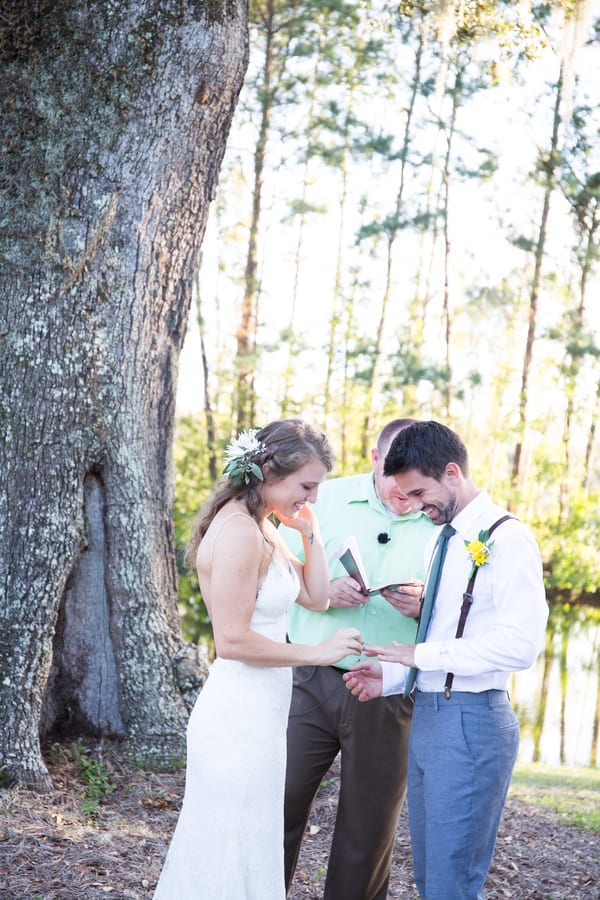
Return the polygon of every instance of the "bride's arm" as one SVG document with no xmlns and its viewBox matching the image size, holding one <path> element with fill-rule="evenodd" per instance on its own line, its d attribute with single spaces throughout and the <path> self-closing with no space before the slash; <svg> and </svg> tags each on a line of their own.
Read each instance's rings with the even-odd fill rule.
<svg viewBox="0 0 600 900">
<path fill-rule="evenodd" d="M 290 560 L 300 579 L 300 591 L 296 602 L 308 609 L 316 611 L 323 611 L 329 607 L 329 574 L 328 563 L 315 512 L 306 504 L 296 517 L 289 518 L 277 513 L 283 524 L 298 531 L 302 537 L 304 556 L 304 563 L 293 554 L 274 528 L 270 534 L 281 550 Z"/>
<path fill-rule="evenodd" d="M 288 644 L 272 640 L 251 630 L 250 625 L 256 601 L 259 573 L 264 556 L 264 541 L 255 524 L 248 519 L 240 517 L 231 521 L 220 535 L 213 548 L 208 600 L 216 648 L 218 656 L 268 666 L 303 665 L 329 665 L 349 654 L 360 654 L 362 647 L 357 629 L 342 629 L 320 645 Z"/>
</svg>

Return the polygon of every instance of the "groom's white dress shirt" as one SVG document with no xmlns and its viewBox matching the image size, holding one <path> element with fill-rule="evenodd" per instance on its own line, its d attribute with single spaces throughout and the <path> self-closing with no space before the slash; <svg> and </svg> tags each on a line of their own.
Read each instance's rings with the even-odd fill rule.
<svg viewBox="0 0 600 900">
<path fill-rule="evenodd" d="M 510 672 L 529 668 L 543 646 L 548 609 L 543 583 L 541 557 L 537 546 L 528 528 L 516 519 L 505 520 L 491 535 L 492 548 L 487 562 L 480 567 L 476 577 L 472 603 L 462 639 L 455 638 L 462 600 L 473 564 L 464 543 L 479 539 L 479 532 L 487 529 L 508 511 L 493 503 L 486 491 L 482 491 L 451 521 L 456 533 L 451 537 L 441 575 L 438 592 L 425 642 L 416 646 L 415 659 L 417 667 L 416 689 L 425 692 L 443 692 L 447 672 L 454 672 L 453 691 L 479 692 L 494 689 L 506 689 Z M 383 695 L 403 692 L 408 668 L 400 664 L 383 662 Z M 431 558 L 437 534 L 426 547 L 426 561 Z"/>
</svg>

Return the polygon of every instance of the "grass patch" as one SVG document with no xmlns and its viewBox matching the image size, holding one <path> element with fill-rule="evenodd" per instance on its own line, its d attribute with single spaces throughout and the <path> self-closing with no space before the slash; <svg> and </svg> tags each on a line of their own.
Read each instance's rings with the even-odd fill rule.
<svg viewBox="0 0 600 900">
<path fill-rule="evenodd" d="M 187 760 L 186 756 L 174 756 L 167 758 L 155 759 L 151 761 L 145 758 L 129 753 L 122 753 L 123 758 L 127 760 L 127 764 L 134 770 L 141 773 L 146 772 L 156 772 L 172 774 L 185 769 Z"/>
<path fill-rule="evenodd" d="M 600 769 L 584 768 L 553 767 L 531 762 L 531 764 L 519 764 L 515 767 L 509 792 L 509 796 L 537 807 L 550 809 L 557 813 L 562 823 L 576 826 L 600 833 Z"/>
</svg>

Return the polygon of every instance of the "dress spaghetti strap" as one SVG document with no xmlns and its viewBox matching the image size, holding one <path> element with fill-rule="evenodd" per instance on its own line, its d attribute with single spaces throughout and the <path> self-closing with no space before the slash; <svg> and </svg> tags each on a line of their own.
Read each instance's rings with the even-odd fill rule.
<svg viewBox="0 0 600 900">
<path fill-rule="evenodd" d="M 224 526 L 233 518 L 237 516 L 242 516 L 250 519 L 255 522 L 252 516 L 246 513 L 240 512 L 234 512 L 225 518 L 220 524 L 215 533 L 213 537 L 211 546 L 210 551 L 210 559 L 211 565 L 214 561 L 213 556 L 215 543 Z"/>
</svg>

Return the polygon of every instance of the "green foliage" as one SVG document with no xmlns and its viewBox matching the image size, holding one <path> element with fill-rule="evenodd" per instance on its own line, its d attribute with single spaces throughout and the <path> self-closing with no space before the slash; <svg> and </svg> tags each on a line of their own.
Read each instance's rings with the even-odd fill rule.
<svg viewBox="0 0 600 900">
<path fill-rule="evenodd" d="M 115 785 L 110 782 L 108 773 L 102 761 L 89 755 L 90 751 L 82 749 L 79 745 L 72 745 L 71 754 L 80 764 L 80 779 L 86 786 L 86 793 L 85 798 L 80 805 L 81 811 L 86 815 L 92 815 L 96 813 L 103 797 L 115 790 Z"/>
<path fill-rule="evenodd" d="M 600 832 L 600 808 L 597 803 L 600 790 L 600 770 L 592 768 L 587 769 L 581 768 L 550 767 L 536 763 L 527 765 L 518 764 L 514 771 L 509 792 L 510 796 L 537 807 L 550 809 L 557 813 L 563 823 L 580 827 L 595 832 Z"/>
<path fill-rule="evenodd" d="M 399 344 L 399 351 L 390 358 L 388 363 L 390 375 L 389 381 L 385 382 L 385 390 L 393 391 L 406 386 L 417 386 L 423 382 L 427 382 L 437 389 L 441 389 L 445 385 L 449 383 L 451 375 L 447 368 L 425 360 L 408 345 Z"/>
<path fill-rule="evenodd" d="M 533 253 L 536 249 L 536 245 L 535 241 L 528 237 L 520 235 L 513 238 L 512 241 L 515 247 L 529 253 L 529 252 Z"/>
<path fill-rule="evenodd" d="M 573 78 L 555 143 L 551 130 L 561 60 L 556 50 L 576 8 L 571 0 L 529 7 L 500 0 L 436 6 L 419 0 L 394 4 L 307 0 L 291 6 L 279 0 L 270 5 L 251 2 L 251 65 L 239 108 L 230 173 L 221 183 L 220 235 L 214 292 L 203 290 L 212 408 L 228 438 L 236 415 L 230 384 L 242 368 L 254 395 L 244 425 L 284 415 L 300 415 L 326 428 L 337 455 L 336 476 L 365 470 L 367 442 L 385 420 L 401 413 L 447 420 L 468 442 L 476 482 L 532 526 L 543 556 L 547 586 L 557 604 L 596 590 L 600 582 L 597 441 L 598 354 L 593 303 L 598 257 L 598 106 L 579 49 L 572 52 Z M 190 641 L 209 636 L 210 629 L 195 577 L 183 570 L 181 558 L 194 517 L 212 488 L 202 421 L 178 422 L 175 527 L 184 633 Z M 249 257 L 257 263 L 252 283 L 260 302 L 244 353 L 233 351 L 244 267 Z M 541 257 L 538 218 L 547 189 L 555 240 Z M 278 223 L 253 235 L 253 246 L 229 238 L 246 232 L 257 199 L 265 222 Z M 260 162 L 260 197 L 253 195 L 250 162 Z M 531 336 L 535 366 L 524 366 L 525 341 Z M 529 88 L 529 75 L 548 81 L 548 90 Z M 477 232 L 489 239 L 493 265 Z M 577 486 L 585 481 L 592 493 L 579 496 Z M 536 262 L 542 273 L 532 293 Z M 534 293 L 536 322 L 530 322 Z M 531 62 L 544 53 L 543 67 Z M 588 44 L 596 38 L 586 25 Z"/>
<path fill-rule="evenodd" d="M 545 581 L 548 588 L 557 588 L 577 594 L 583 592 L 596 592 L 600 583 L 600 559 L 597 548 L 600 544 L 600 520 L 597 513 L 600 500 L 597 494 L 579 491 L 573 494 L 567 519 L 561 520 L 546 515 L 531 517 L 529 521 L 539 543 L 544 561 L 545 569 Z"/>
<path fill-rule="evenodd" d="M 186 767 L 186 756 L 173 756 L 167 759 L 161 759 L 153 760 L 150 765 L 147 760 L 135 755 L 128 755 L 127 760 L 128 764 L 134 769 L 140 771 L 157 771 L 169 773 L 177 772 Z"/>
<path fill-rule="evenodd" d="M 177 419 L 174 451 L 175 475 L 174 531 L 179 587 L 179 599 L 183 633 L 186 641 L 197 643 L 204 640 L 210 643 L 212 632 L 207 612 L 201 597 L 196 574 L 188 572 L 184 563 L 185 548 L 191 536 L 194 521 L 213 488 L 210 478 L 204 424 L 202 418 L 188 416 Z"/>
<path fill-rule="evenodd" d="M 457 176 L 463 179 L 472 178 L 477 178 L 483 182 L 491 178 L 496 172 L 498 168 L 498 163 L 497 156 L 492 152 L 479 147 L 478 152 L 481 158 L 478 162 L 478 166 L 468 166 L 461 162 L 457 163 L 456 170 Z"/>
<path fill-rule="evenodd" d="M 579 593 L 596 592 L 600 579 L 600 558 L 596 550 L 600 543 L 600 520 L 597 515 L 600 499 L 597 494 L 581 491 L 574 492 L 567 519 L 561 520 L 548 514 L 539 500 L 557 479 L 556 467 L 547 458 L 548 471 L 545 475 L 540 461 L 539 480 L 534 486 L 541 493 L 537 498 L 530 486 L 528 498 L 522 497 L 520 503 L 535 501 L 533 506 L 540 509 L 540 514 L 531 514 L 526 518 L 539 544 L 544 562 L 545 583 L 549 591 L 559 590 L 575 601 Z M 177 421 L 174 455 L 176 471 L 174 517 L 174 527 L 179 581 L 179 598 L 184 638 L 192 643 L 212 642 L 212 632 L 207 612 L 201 597 L 196 576 L 185 569 L 183 558 L 196 516 L 213 489 L 209 474 L 205 435 L 201 417 L 184 417 Z M 446 370 L 419 365 L 418 360 L 407 347 L 389 364 L 390 378 L 386 390 L 395 396 L 402 387 L 428 381 L 441 388 L 448 378 Z M 360 431 L 354 426 L 347 435 L 344 471 L 336 470 L 336 475 L 349 474 L 364 470 L 366 463 L 359 449 Z M 358 345 L 354 354 L 348 354 L 354 365 L 353 383 L 356 387 L 369 381 L 368 348 Z M 480 377 L 476 371 L 468 375 L 468 382 L 477 388 Z M 287 412 L 302 415 L 301 405 L 297 410 Z M 479 457 L 473 453 L 476 464 Z"/>
</svg>

